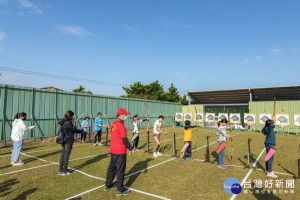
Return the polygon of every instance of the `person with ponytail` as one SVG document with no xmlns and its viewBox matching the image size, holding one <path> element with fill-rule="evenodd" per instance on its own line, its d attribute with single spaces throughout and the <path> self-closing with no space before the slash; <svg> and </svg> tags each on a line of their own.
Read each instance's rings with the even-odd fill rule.
<svg viewBox="0 0 300 200">
<path fill-rule="evenodd" d="M 274 121 L 270 119 L 268 119 L 265 123 L 265 125 L 262 131 L 262 132 L 266 137 L 264 142 L 267 153 L 267 155 L 271 148 L 276 146 L 276 139 L 274 129 L 275 128 Z M 274 158 L 274 154 L 269 160 L 265 162 L 266 168 L 265 173 L 266 173 L 268 177 L 277 178 L 279 177 L 273 173 L 272 169 Z"/>
<path fill-rule="evenodd" d="M 25 131 L 30 130 L 34 128 L 34 126 L 30 126 L 28 127 L 24 124 L 24 120 L 26 120 L 26 118 L 27 114 L 24 112 L 20 112 L 22 113 L 17 113 L 14 118 L 14 120 L 12 124 L 12 130 L 11 137 L 13 144 L 13 149 L 11 159 L 11 163 L 9 163 L 13 166 L 19 166 L 24 164 L 19 158 L 21 152 L 23 148 L 23 144 L 24 134 Z"/>
<path fill-rule="evenodd" d="M 58 175 L 63 175 L 61 176 L 68 175 L 71 173 L 68 170 L 68 166 L 69 158 L 72 148 L 74 141 L 74 133 L 82 133 L 83 131 L 82 129 L 78 129 L 73 125 L 72 121 L 74 114 L 72 111 L 67 111 L 65 114 L 65 118 L 60 121 L 59 124 L 61 126 L 60 128 L 62 132 L 66 137 L 66 141 L 62 144 L 62 154 L 60 159 L 59 170 Z"/>
</svg>

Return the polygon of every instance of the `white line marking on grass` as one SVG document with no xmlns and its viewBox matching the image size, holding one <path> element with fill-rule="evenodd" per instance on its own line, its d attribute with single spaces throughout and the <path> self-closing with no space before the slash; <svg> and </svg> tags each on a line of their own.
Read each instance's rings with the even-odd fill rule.
<svg viewBox="0 0 300 200">
<path fill-rule="evenodd" d="M 48 165 L 44 165 L 33 167 L 20 170 L 13 171 L 5 173 L 0 174 L 0 176 L 11 174 L 25 171 L 33 169 L 35 169 L 48 166 L 55 165 L 53 164 L 46 164 Z"/>
<path fill-rule="evenodd" d="M 177 158 L 171 158 L 173 159 L 169 159 L 160 163 L 154 165 L 150 167 L 148 167 L 146 168 L 133 173 L 125 176 L 124 178 L 126 178 L 134 175 L 142 172 L 152 168 L 160 165 L 165 163 L 176 159 Z"/>
<path fill-rule="evenodd" d="M 160 163 L 154 165 L 138 171 L 125 176 L 124 179 L 147 170 L 160 165 L 173 160 L 177 158 L 171 158 L 173 159 L 169 159 Z M 90 192 L 98 189 L 104 187 L 104 185 L 103 185 L 96 187 L 92 189 L 76 195 L 68 198 L 65 200 L 68 200 L 81 196 Z M 157 196 L 159 195 L 155 195 L 152 197 L 155 197 L 163 199 L 163 198 L 166 199 L 168 198 Z M 135 190 L 136 192 L 140 192 L 139 190 Z M 145 192 L 141 193 L 144 194 L 144 193 Z M 146 193 L 149 194 L 151 193 Z"/>
<path fill-rule="evenodd" d="M 138 190 L 131 188 L 125 187 L 127 188 L 138 193 L 139 193 L 153 197 L 155 197 L 159 199 L 167 200 L 171 200 L 171 199 L 164 197 L 149 193 Z"/>
<path fill-rule="evenodd" d="M 62 147 L 58 147 L 60 148 L 45 149 L 33 151 L 22 151 L 25 153 L 34 153 L 48 151 L 60 149 L 62 149 Z M 9 154 L 1 155 L 0 157 L 7 157 L 11 156 L 11 151 Z M 75 145 L 72 147 L 85 146 L 83 145 L 88 145 L 88 142 L 87 144 L 83 144 Z"/>
<path fill-rule="evenodd" d="M 243 185 L 246 181 L 250 175 L 252 173 L 253 169 L 250 169 L 244 178 L 241 183 L 241 186 L 243 186 Z M 264 152 L 265 150 L 265 148 L 264 148 L 259 155 L 252 166 L 253 167 L 255 167 L 256 166 L 258 161 Z M 235 194 L 231 196 L 230 200 L 234 200 L 235 199 L 237 195 Z"/>
<path fill-rule="evenodd" d="M 204 148 L 208 145 L 204 145 L 204 146 L 197 148 L 191 151 L 193 152 L 200 149 Z M 218 142 L 216 141 L 209 144 L 210 145 Z M 238 134 L 233 135 L 233 137 L 240 134 L 241 133 L 236 133 Z"/>
<path fill-rule="evenodd" d="M 70 197 L 65 200 L 70 200 L 81 196 L 88 193 L 103 187 L 106 185 L 102 185 L 97 187 L 96 187 L 92 189 L 81 193 L 71 197 Z"/>
<path fill-rule="evenodd" d="M 104 180 L 105 182 L 105 179 L 91 175 L 84 172 L 75 168 L 67 167 L 70 169 L 77 172 L 92 178 L 100 180 Z M 55 162 L 48 161 L 35 156 L 28 155 L 23 153 L 20 153 L 25 156 L 26 156 L 40 160 L 44 162 L 50 163 L 54 165 L 59 165 L 59 163 Z"/>
</svg>

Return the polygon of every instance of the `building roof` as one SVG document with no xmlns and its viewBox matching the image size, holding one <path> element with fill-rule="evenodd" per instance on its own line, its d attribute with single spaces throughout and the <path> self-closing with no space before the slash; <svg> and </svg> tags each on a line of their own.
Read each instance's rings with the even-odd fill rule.
<svg viewBox="0 0 300 200">
<path fill-rule="evenodd" d="M 300 85 L 296 86 L 292 86 L 272 87 L 258 88 L 238 89 L 226 90 L 204 91 L 200 91 L 188 92 L 188 94 L 191 99 L 191 104 L 238 104 L 247 103 L 252 100 L 253 101 L 273 101 L 275 97 L 277 101 L 286 100 L 300 100 Z"/>
<path fill-rule="evenodd" d="M 53 86 L 49 86 L 47 87 L 43 87 L 40 89 L 45 89 L 52 90 L 65 91 L 63 89 L 57 88 Z"/>
</svg>

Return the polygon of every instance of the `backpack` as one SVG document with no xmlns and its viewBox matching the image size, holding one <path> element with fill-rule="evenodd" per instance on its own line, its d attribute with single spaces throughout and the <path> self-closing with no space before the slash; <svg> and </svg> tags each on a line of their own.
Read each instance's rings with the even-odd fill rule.
<svg viewBox="0 0 300 200">
<path fill-rule="evenodd" d="M 61 144 L 65 143 L 67 138 L 65 134 L 62 132 L 62 128 L 60 128 L 58 134 L 58 136 L 56 138 L 56 142 L 57 144 Z"/>
</svg>

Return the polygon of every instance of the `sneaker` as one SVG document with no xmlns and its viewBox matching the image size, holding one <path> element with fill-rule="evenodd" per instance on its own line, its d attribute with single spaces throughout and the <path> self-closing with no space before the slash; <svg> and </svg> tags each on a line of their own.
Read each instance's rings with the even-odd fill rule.
<svg viewBox="0 0 300 200">
<path fill-rule="evenodd" d="M 103 145 L 100 141 L 98 144 L 99 145 Z"/>
<path fill-rule="evenodd" d="M 108 191 L 113 189 L 117 186 L 114 184 L 110 187 L 105 186 L 104 188 L 104 191 Z"/>
<path fill-rule="evenodd" d="M 191 157 L 189 157 L 187 158 L 191 161 L 195 160 Z"/>
<path fill-rule="evenodd" d="M 94 143 L 94 146 L 97 146 L 97 143 Z"/>
<path fill-rule="evenodd" d="M 157 153 L 154 152 L 153 155 L 154 158 L 157 158 L 158 157 Z"/>
<path fill-rule="evenodd" d="M 25 164 L 22 162 L 16 162 L 11 165 L 13 166 L 19 166 Z"/>
<path fill-rule="evenodd" d="M 229 164 L 225 164 L 224 162 L 219 165 L 221 165 L 225 167 L 229 166 L 227 165 Z"/>
<path fill-rule="evenodd" d="M 184 162 L 185 160 L 185 158 L 182 158 L 181 161 Z"/>
<path fill-rule="evenodd" d="M 61 175 L 65 175 L 64 172 L 60 171 L 59 170 L 58 175 L 63 176 Z"/>
<path fill-rule="evenodd" d="M 84 142 L 82 141 L 81 139 L 80 143 Z"/>
<path fill-rule="evenodd" d="M 159 152 L 157 152 L 157 156 L 161 156 L 163 155 Z"/>
<path fill-rule="evenodd" d="M 130 190 L 126 188 L 122 191 L 123 192 L 117 191 L 116 195 L 118 196 L 122 196 L 130 194 Z"/>
<path fill-rule="evenodd" d="M 226 169 L 226 167 L 222 165 L 218 165 L 218 168 L 222 169 Z"/>
<path fill-rule="evenodd" d="M 272 172 L 270 172 L 266 174 L 268 175 L 266 176 L 274 178 L 278 178 L 279 177 Z"/>
<path fill-rule="evenodd" d="M 12 165 L 16 162 L 13 161 L 11 161 L 10 165 Z"/>
</svg>

